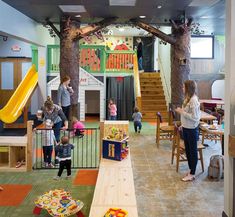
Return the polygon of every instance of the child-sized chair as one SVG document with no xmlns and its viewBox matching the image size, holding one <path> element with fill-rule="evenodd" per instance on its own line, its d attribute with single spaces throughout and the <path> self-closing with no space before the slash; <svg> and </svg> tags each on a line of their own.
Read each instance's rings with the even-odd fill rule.
<svg viewBox="0 0 235 217">
<path fill-rule="evenodd" d="M 183 140 L 181 140 L 180 135 L 180 126 L 178 122 L 174 127 L 174 135 L 172 147 L 172 154 L 171 163 L 172 165 L 174 161 L 174 157 L 176 157 L 176 172 L 178 172 L 179 168 L 179 163 L 184 161 L 188 161 L 187 160 L 185 149 L 185 146 Z M 201 144 L 198 144 L 198 153 L 199 155 L 198 160 L 202 161 L 201 162 L 202 173 L 203 171 L 204 173 L 204 167 L 203 154 L 202 150 L 206 148 Z"/>
<path fill-rule="evenodd" d="M 156 135 L 156 139 L 157 147 L 159 147 L 160 141 L 161 140 L 172 140 L 173 138 L 174 129 L 174 125 L 169 125 L 169 123 L 173 122 L 173 118 L 168 120 L 168 123 L 163 122 L 162 116 L 160 112 L 157 112 L 157 120 Z"/>
</svg>

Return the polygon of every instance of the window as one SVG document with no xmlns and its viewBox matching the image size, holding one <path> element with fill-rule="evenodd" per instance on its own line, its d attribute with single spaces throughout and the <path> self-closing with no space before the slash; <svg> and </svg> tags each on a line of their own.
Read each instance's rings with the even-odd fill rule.
<svg viewBox="0 0 235 217">
<path fill-rule="evenodd" d="M 206 59 L 213 59 L 214 57 L 214 37 L 212 36 L 191 36 L 191 58 Z"/>
</svg>

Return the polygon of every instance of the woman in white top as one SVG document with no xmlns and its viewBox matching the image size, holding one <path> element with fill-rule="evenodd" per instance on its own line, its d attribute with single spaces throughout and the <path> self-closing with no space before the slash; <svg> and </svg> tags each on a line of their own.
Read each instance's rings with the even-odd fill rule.
<svg viewBox="0 0 235 217">
<path fill-rule="evenodd" d="M 200 120 L 200 105 L 196 92 L 197 86 L 194 80 L 186 80 L 184 83 L 183 90 L 185 97 L 182 107 L 183 108 L 178 108 L 177 107 L 176 112 L 180 113 L 181 117 L 181 122 L 183 130 L 183 134 L 185 146 L 185 149 L 189 167 L 190 170 L 182 180 L 183 181 L 191 181 L 195 179 L 195 174 L 198 158 L 197 147 L 198 133 L 198 127 Z"/>
</svg>

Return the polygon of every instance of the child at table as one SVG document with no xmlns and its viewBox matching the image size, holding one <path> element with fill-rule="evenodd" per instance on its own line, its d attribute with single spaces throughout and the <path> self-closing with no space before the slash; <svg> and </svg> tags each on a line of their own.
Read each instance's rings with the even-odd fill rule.
<svg viewBox="0 0 235 217">
<path fill-rule="evenodd" d="M 74 145 L 69 143 L 69 139 L 68 136 L 63 136 L 61 139 L 61 144 L 57 145 L 56 148 L 58 152 L 59 160 L 59 169 L 58 173 L 56 177 L 54 177 L 54 180 L 58 180 L 60 179 L 64 169 L 65 167 L 67 170 L 67 175 L 66 177 L 67 179 L 71 177 L 71 163 L 72 165 L 71 158 L 71 150 L 74 149 Z"/>
</svg>

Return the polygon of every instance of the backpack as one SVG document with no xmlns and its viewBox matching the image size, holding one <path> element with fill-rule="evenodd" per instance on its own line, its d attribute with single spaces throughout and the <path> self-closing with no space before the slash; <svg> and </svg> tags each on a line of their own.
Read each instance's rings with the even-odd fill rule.
<svg viewBox="0 0 235 217">
<path fill-rule="evenodd" d="M 224 173 L 224 159 L 222 155 L 215 155 L 211 156 L 210 160 L 210 164 L 208 168 L 208 177 L 213 179 L 217 179 L 219 181 L 222 177 L 223 179 Z"/>
</svg>

